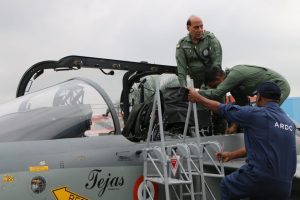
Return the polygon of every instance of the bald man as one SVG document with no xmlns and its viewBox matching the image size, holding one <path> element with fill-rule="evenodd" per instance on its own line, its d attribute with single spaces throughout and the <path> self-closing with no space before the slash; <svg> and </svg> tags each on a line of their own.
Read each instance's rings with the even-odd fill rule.
<svg viewBox="0 0 300 200">
<path fill-rule="evenodd" d="M 203 23 L 202 19 L 197 16 L 193 15 L 188 18 L 186 25 L 188 31 L 188 35 L 181 39 L 178 43 L 176 47 L 176 59 L 177 63 L 178 79 L 181 87 L 186 87 L 187 85 L 186 78 L 188 74 L 193 79 L 195 88 L 201 88 L 201 85 L 204 83 L 205 73 L 207 70 L 213 67 L 217 67 L 221 68 L 222 58 L 222 49 L 220 43 L 213 33 L 204 30 Z M 224 133 L 227 125 L 226 119 L 220 118 L 216 113 L 212 117 L 213 125 L 214 123 L 213 134 L 220 134 Z M 224 101 L 221 97 L 220 101 L 223 102 Z"/>
<path fill-rule="evenodd" d="M 205 71 L 209 68 L 217 66 L 221 68 L 222 56 L 222 49 L 220 43 L 214 34 L 204 30 L 203 23 L 202 19 L 197 16 L 193 15 L 188 18 L 186 25 L 188 31 L 188 35 L 181 39 L 178 43 L 176 47 L 176 57 L 178 73 L 178 78 L 179 82 L 182 87 L 187 87 L 186 76 L 189 74 L 194 81 L 195 88 L 200 88 L 204 81 Z"/>
</svg>

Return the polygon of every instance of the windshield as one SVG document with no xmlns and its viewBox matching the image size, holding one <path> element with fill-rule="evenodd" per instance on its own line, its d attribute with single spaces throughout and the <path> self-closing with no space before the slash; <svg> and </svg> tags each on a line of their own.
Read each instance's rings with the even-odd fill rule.
<svg viewBox="0 0 300 200">
<path fill-rule="evenodd" d="M 115 124 L 120 122 L 114 122 L 107 102 L 96 88 L 83 80 L 78 79 L 74 79 L 62 83 L 21 97 L 0 106 L 0 125 L 1 129 L 0 136 L 0 142 L 9 141 L 33 140 L 54 139 L 99 135 L 115 133 Z"/>
</svg>

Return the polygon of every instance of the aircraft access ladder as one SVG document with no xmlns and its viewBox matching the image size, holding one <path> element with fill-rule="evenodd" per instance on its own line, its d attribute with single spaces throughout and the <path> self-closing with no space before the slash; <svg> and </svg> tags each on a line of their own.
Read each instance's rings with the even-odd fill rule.
<svg viewBox="0 0 300 200">
<path fill-rule="evenodd" d="M 149 128 L 147 138 L 147 147 L 143 150 L 144 166 L 143 173 L 144 177 L 143 198 L 145 200 L 148 193 L 149 199 L 153 200 L 154 197 L 147 184 L 148 181 L 155 183 L 164 185 L 165 193 L 165 200 L 171 200 L 170 189 L 171 188 L 176 199 L 192 199 L 190 200 L 200 199 L 204 200 L 208 199 L 207 190 L 212 200 L 217 200 L 214 194 L 206 180 L 207 177 L 220 178 L 224 177 L 224 170 L 223 163 L 217 164 L 208 148 L 213 149 L 217 152 L 222 151 L 221 145 L 215 141 L 201 142 L 200 139 L 199 128 L 196 104 L 189 102 L 182 141 L 176 144 L 166 145 L 163 129 L 163 124 L 161 102 L 159 88 L 159 80 L 157 80 Z M 186 142 L 186 136 L 190 114 L 193 107 L 195 126 L 196 142 Z M 160 137 L 160 146 L 150 146 L 150 140 L 153 135 L 153 129 L 155 118 L 156 108 L 158 111 L 158 121 Z M 213 172 L 204 172 L 204 162 L 208 162 L 214 168 Z M 194 191 L 200 186 L 195 187 L 195 183 L 197 183 L 201 186 L 199 191 Z M 193 83 L 191 80 L 191 84 L 193 87 Z M 152 171 L 150 168 L 152 165 Z"/>
</svg>

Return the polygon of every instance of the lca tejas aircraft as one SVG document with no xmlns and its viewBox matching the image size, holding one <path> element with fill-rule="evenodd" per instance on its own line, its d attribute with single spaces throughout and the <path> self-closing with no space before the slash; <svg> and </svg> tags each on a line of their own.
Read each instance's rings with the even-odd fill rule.
<svg viewBox="0 0 300 200">
<path fill-rule="evenodd" d="M 228 135 L 219 135 L 213 131 L 210 112 L 185 100 L 181 89 L 172 80 L 176 79 L 176 67 L 163 65 L 77 56 L 69 56 L 56 61 L 46 61 L 35 64 L 26 71 L 19 83 L 16 95 L 16 99 L 0 106 L 0 155 L 1 159 L 0 170 L 1 181 L 0 186 L 0 200 L 25 199 L 52 200 L 72 200 L 153 199 L 220 199 L 219 183 L 222 177 L 243 165 L 246 160 L 240 159 L 224 163 L 216 160 L 214 153 L 223 150 L 230 151 L 243 146 L 243 133 Z M 300 148 L 299 127 L 298 125 L 296 138 L 298 159 L 297 172 L 293 180 L 292 199 L 300 199 Z M 49 86 L 49 82 L 54 83 L 54 78 L 46 81 L 43 77 L 55 71 L 55 79 L 64 78 L 72 71 L 80 72 L 85 70 L 92 71 L 93 80 L 86 77 L 77 77 Z M 120 100 L 117 104 L 112 102 L 112 98 Z M 193 110 L 197 110 L 192 116 Z"/>
</svg>

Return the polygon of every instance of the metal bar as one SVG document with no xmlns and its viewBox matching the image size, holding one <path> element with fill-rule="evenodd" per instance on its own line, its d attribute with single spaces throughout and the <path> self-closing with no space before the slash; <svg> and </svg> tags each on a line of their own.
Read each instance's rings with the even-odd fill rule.
<svg viewBox="0 0 300 200">
<path fill-rule="evenodd" d="M 159 126 L 160 135 L 161 141 L 161 145 L 163 157 L 163 166 L 164 180 L 165 186 L 166 200 L 170 200 L 169 185 L 169 181 L 167 177 L 168 177 L 167 170 L 167 164 L 166 157 L 165 144 L 163 127 L 162 116 L 161 101 L 160 97 L 160 93 L 159 89 L 160 85 L 159 79 L 157 79 L 156 82 L 156 86 L 155 99 L 157 99 L 158 112 Z"/>
<path fill-rule="evenodd" d="M 204 173 L 204 176 L 207 177 L 220 178 L 224 177 L 224 175 L 220 174 Z"/>
<path fill-rule="evenodd" d="M 146 181 L 148 167 L 147 164 L 148 166 L 147 155 L 148 153 L 145 149 L 143 152 L 144 163 L 143 174 L 144 181 L 143 179 L 144 185 L 143 190 L 143 194 L 146 194 L 146 188 L 147 190 L 146 186 L 147 188 Z M 144 195 L 143 200 L 146 200 L 146 195 Z"/>
<path fill-rule="evenodd" d="M 216 198 L 210 188 L 206 182 L 205 181 L 205 186 L 206 186 L 213 199 L 216 200 Z M 205 188 L 204 189 L 205 191 Z"/>
<path fill-rule="evenodd" d="M 204 150 L 214 165 L 219 174 L 221 174 L 221 172 L 219 168 L 214 160 L 210 154 L 205 146 L 204 147 L 203 146 Z"/>
<path fill-rule="evenodd" d="M 190 188 L 189 192 L 191 193 L 191 200 L 195 200 L 194 190 L 193 179 L 191 171 L 191 165 L 192 159 L 191 161 L 191 156 L 189 155 L 187 159 L 187 165 L 189 174 L 189 178 L 191 181 Z M 189 149 L 188 150 L 189 152 Z"/>
<path fill-rule="evenodd" d="M 191 112 L 192 104 L 190 101 L 188 104 L 188 109 L 186 118 L 185 123 L 183 135 L 183 142 L 187 141 L 186 140 L 186 136 L 189 122 Z"/>
<path fill-rule="evenodd" d="M 157 102 L 156 98 L 154 98 L 153 107 L 152 105 L 152 110 L 151 114 L 149 127 L 147 135 L 147 141 L 146 145 L 148 149 L 150 145 L 150 139 L 152 131 L 155 118 L 155 114 L 156 102 Z"/>
<path fill-rule="evenodd" d="M 157 171 L 159 175 L 162 179 L 163 181 L 164 179 L 164 177 L 161 173 L 156 164 L 153 160 L 150 154 L 148 154 L 148 155 L 150 159 L 150 160 L 154 166 Z"/>
<path fill-rule="evenodd" d="M 151 193 L 151 191 L 149 189 L 147 185 L 146 185 L 143 187 L 147 189 L 146 190 L 148 194 L 151 199 L 152 200 L 153 200 Z M 146 193 L 143 193 L 143 199 L 146 200 Z"/>
<path fill-rule="evenodd" d="M 171 187 L 173 190 L 176 197 L 176 199 L 181 200 L 181 197 L 179 197 L 174 187 L 176 187 L 172 185 Z"/>
<path fill-rule="evenodd" d="M 197 111 L 196 103 L 193 103 L 193 111 L 194 115 L 195 127 L 196 136 L 197 140 L 197 143 L 200 144 L 201 142 L 199 130 L 199 125 Z M 191 86 L 193 90 L 194 88 L 194 84 L 192 78 L 191 80 Z"/>
<path fill-rule="evenodd" d="M 183 174 L 184 174 L 186 179 L 189 180 L 189 178 L 183 166 L 179 160 L 178 159 L 178 163 L 180 167 L 180 168 L 183 172 Z M 177 155 L 176 152 L 172 149 L 172 153 L 176 156 L 177 159 Z"/>
<path fill-rule="evenodd" d="M 201 189 L 203 196 L 203 200 L 206 200 L 206 196 L 205 183 L 204 173 L 203 162 L 203 152 L 201 148 L 200 147 L 199 145 L 198 148 L 200 148 L 200 155 L 199 162 L 200 168 L 201 174 L 200 172 L 201 176 L 200 175 L 201 179 L 201 188 L 203 189 Z"/>
<path fill-rule="evenodd" d="M 192 163 L 196 170 L 199 174 L 201 173 L 199 169 L 193 160 Z"/>
</svg>

